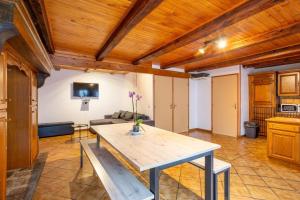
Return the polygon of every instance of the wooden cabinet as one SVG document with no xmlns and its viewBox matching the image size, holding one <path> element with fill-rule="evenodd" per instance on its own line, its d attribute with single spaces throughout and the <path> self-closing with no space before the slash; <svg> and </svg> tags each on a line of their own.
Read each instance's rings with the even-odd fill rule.
<svg viewBox="0 0 300 200">
<path fill-rule="evenodd" d="M 265 119 L 272 117 L 274 115 L 276 106 L 276 73 L 271 73 L 264 73 L 249 75 L 249 118 L 251 121 L 255 121 L 259 124 L 260 128 L 260 135 L 267 136 L 267 125 Z"/>
<path fill-rule="evenodd" d="M 300 72 L 282 72 L 278 74 L 278 96 L 298 96 L 300 95 L 299 82 L 300 76 Z"/>
<path fill-rule="evenodd" d="M 179 133 L 188 131 L 189 109 L 188 99 L 189 85 L 188 79 L 180 78 L 176 78 L 161 76 L 154 76 L 154 110 L 155 126 L 163 129 Z"/>
<path fill-rule="evenodd" d="M 300 119 L 292 118 L 288 119 L 279 117 L 268 119 L 268 156 L 280 159 L 294 163 L 300 164 L 300 123 Z M 293 122 L 299 122 L 298 124 Z"/>
<path fill-rule="evenodd" d="M 7 81 L 8 95 L 8 117 L 7 130 L 8 134 L 7 141 L 7 165 L 8 169 L 25 168 L 32 167 L 37 157 L 39 150 L 38 144 L 39 142 L 38 138 L 37 103 L 37 80 L 35 71 L 33 71 L 31 65 L 21 58 L 16 54 L 10 52 L 8 55 L 8 62 L 7 69 L 8 77 Z"/>
<path fill-rule="evenodd" d="M 6 80 L 7 82 L 6 75 L 6 53 L 2 52 L 0 55 L 0 199 L 5 199 L 6 192 L 6 188 L 7 158 L 7 132 L 6 128 L 7 120 L 7 112 L 6 107 L 7 109 L 7 103 L 6 101 L 7 97 L 6 92 L 7 94 L 6 85 L 7 87 Z"/>
</svg>

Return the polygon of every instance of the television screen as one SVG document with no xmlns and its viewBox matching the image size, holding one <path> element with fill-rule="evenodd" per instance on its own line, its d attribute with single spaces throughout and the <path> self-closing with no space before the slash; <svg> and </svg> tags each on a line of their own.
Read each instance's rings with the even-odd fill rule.
<svg viewBox="0 0 300 200">
<path fill-rule="evenodd" d="M 99 97 L 99 85 L 96 83 L 88 83 L 74 82 L 73 85 L 73 97 Z"/>
</svg>

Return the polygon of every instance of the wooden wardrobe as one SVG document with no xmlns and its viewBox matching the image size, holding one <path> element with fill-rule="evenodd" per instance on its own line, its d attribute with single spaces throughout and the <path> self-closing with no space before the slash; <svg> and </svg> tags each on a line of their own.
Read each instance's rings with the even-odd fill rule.
<svg viewBox="0 0 300 200">
<path fill-rule="evenodd" d="M 154 76 L 154 111 L 155 125 L 156 127 L 175 132 L 180 133 L 188 131 L 189 124 L 189 79 L 184 78 L 180 78 L 161 76 Z"/>
<path fill-rule="evenodd" d="M 38 146 L 37 107 L 37 81 L 36 72 L 27 61 L 22 58 L 13 48 L 8 46 L 0 53 L 0 199 L 5 199 L 6 191 L 6 174 L 8 169 L 25 168 L 32 167 L 37 157 L 39 150 Z"/>
</svg>

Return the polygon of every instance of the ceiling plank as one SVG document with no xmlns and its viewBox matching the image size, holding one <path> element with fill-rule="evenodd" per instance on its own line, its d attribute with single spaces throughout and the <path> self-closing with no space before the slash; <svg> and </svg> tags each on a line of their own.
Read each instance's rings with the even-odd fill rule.
<svg viewBox="0 0 300 200">
<path fill-rule="evenodd" d="M 300 22 L 297 22 L 283 27 L 281 27 L 275 30 L 252 37 L 236 42 L 236 44 L 243 44 L 243 45 L 237 48 L 227 51 L 220 51 L 210 55 L 197 57 L 193 57 L 180 61 L 178 61 L 161 66 L 162 69 L 165 69 L 178 66 L 182 66 L 190 63 L 204 61 L 202 60 L 214 58 L 228 54 L 239 52 L 239 51 L 254 47 L 258 45 L 267 43 L 273 40 L 283 37 L 295 34 L 300 32 Z M 235 47 L 235 44 L 231 45 Z"/>
<path fill-rule="evenodd" d="M 203 71 L 213 69 L 230 66 L 240 64 L 242 65 L 246 63 L 252 62 L 252 63 L 269 60 L 280 58 L 288 57 L 288 56 L 300 54 L 300 44 L 297 44 L 297 45 L 281 48 L 257 54 L 241 57 L 224 61 L 223 62 L 215 63 L 211 65 L 207 66 L 202 66 L 196 67 L 192 69 L 188 69 L 186 70 L 187 72 L 196 71 Z"/>
<path fill-rule="evenodd" d="M 144 73 L 165 76 L 184 78 L 188 78 L 191 76 L 187 73 L 179 72 L 167 70 L 155 69 L 150 67 L 131 65 L 133 64 L 121 64 L 111 63 L 103 61 L 97 61 L 97 60 L 86 57 L 75 56 L 54 54 L 55 55 L 51 55 L 51 59 L 54 65 L 55 65 L 62 68 L 71 67 L 80 69 L 84 68 L 85 69 L 93 69 L 95 70 L 100 69 L 118 71 L 122 71 L 138 73 Z"/>
<path fill-rule="evenodd" d="M 275 5 L 280 2 L 282 2 L 285 0 L 249 0 L 244 3 L 236 7 L 207 23 L 201 26 L 200 26 L 184 35 L 143 56 L 134 61 L 133 64 L 139 64 L 144 62 L 149 61 L 156 57 L 160 56 L 169 52 L 176 49 L 191 43 L 202 38 L 206 37 L 211 34 L 217 31 L 224 29 L 249 17 L 265 10 Z"/>
<path fill-rule="evenodd" d="M 100 50 L 97 55 L 97 60 L 103 60 L 106 56 L 130 31 L 133 28 L 141 21 L 154 9 L 164 0 L 136 0 L 136 1 L 126 16 L 121 22 L 118 26 L 113 32 Z"/>
<path fill-rule="evenodd" d="M 55 50 L 52 39 L 48 22 L 48 18 L 46 12 L 44 2 L 44 0 L 29 0 L 24 2 L 29 12 L 37 30 L 43 43 L 45 46 L 49 54 L 53 54 Z"/>
</svg>

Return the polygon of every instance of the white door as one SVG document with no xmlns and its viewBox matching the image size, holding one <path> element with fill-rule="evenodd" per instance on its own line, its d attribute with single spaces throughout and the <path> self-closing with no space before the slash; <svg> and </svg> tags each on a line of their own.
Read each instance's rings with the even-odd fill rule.
<svg viewBox="0 0 300 200">
<path fill-rule="evenodd" d="M 180 133 L 188 131 L 189 110 L 189 80 L 185 78 L 173 78 L 173 105 L 174 109 L 173 116 L 174 120 L 173 127 L 173 131 L 177 133 Z"/>
<path fill-rule="evenodd" d="M 218 76 L 212 78 L 212 129 L 213 133 L 226 135 L 230 136 L 237 137 L 238 131 L 238 88 L 238 84 L 239 86 L 238 79 L 239 79 L 237 73 L 232 75 Z"/>
<path fill-rule="evenodd" d="M 171 131 L 172 131 L 173 127 L 172 114 L 172 77 L 158 76 L 154 76 L 154 107 L 155 125 L 156 127 Z"/>
</svg>

